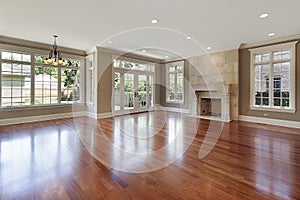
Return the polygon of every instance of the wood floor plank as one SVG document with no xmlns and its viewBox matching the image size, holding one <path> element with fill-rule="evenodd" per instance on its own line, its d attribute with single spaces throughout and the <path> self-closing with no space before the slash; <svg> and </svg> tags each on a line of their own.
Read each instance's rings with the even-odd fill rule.
<svg viewBox="0 0 300 200">
<path fill-rule="evenodd" d="M 194 118 L 176 113 L 156 111 L 96 120 L 85 117 L 54 120 L 16 125 L 0 126 L 0 199 L 146 199 L 255 199 L 300 199 L 300 130 L 282 127 L 235 121 L 223 124 Z M 130 173 L 111 168 L 105 160 L 109 158 L 117 162 L 124 157 L 111 150 L 109 144 L 102 142 L 103 136 L 116 148 L 129 152 L 133 151 L 138 154 L 147 155 L 160 151 L 161 155 L 144 161 L 147 166 L 159 165 L 163 159 L 170 159 L 170 164 L 163 166 L 156 170 L 143 173 Z M 205 158 L 199 158 L 199 150 L 203 144 L 213 145 L 215 140 L 217 141 L 212 150 Z M 181 150 L 191 141 L 187 149 L 178 159 L 172 160 L 174 152 Z M 171 144 L 177 137 L 182 137 L 176 147 L 162 151 L 166 146 Z M 215 131 L 222 125 L 221 134 L 209 134 L 209 131 Z M 124 160 L 124 163 L 134 163 L 132 159 Z M 138 165 L 131 168 L 138 169 Z"/>
</svg>

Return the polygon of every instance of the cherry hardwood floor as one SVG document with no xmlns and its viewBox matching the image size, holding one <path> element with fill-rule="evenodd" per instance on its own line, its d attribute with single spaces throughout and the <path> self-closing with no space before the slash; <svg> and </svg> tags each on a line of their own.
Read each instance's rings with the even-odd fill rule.
<svg viewBox="0 0 300 200">
<path fill-rule="evenodd" d="M 158 111 L 96 120 L 88 118 L 72 118 L 6 126 L 0 126 L 0 199 L 143 199 L 284 199 L 300 199 L 300 130 L 235 121 L 225 124 L 198 119 L 176 113 Z M 199 158 L 199 151 L 204 143 L 213 149 L 203 158 Z M 208 134 L 210 129 L 216 131 L 218 126 L 222 128 L 220 134 Z M 160 156 L 147 159 L 152 153 L 158 151 Z M 163 148 L 171 145 L 174 140 L 177 144 L 171 148 Z M 129 157 L 121 157 L 127 152 Z M 172 156 L 175 151 L 176 159 Z M 174 138 L 181 138 L 177 142 Z M 141 158 L 138 162 L 134 158 Z"/>
</svg>

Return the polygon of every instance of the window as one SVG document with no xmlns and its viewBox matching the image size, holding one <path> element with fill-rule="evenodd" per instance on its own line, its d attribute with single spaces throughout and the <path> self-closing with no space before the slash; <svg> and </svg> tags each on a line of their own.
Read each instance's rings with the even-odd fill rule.
<svg viewBox="0 0 300 200">
<path fill-rule="evenodd" d="M 4 50 L 0 50 L 1 56 L 0 63 L 1 71 L 1 91 L 0 95 L 1 103 L 1 107 L 24 106 L 44 104 L 48 105 L 52 104 L 69 103 L 79 100 L 79 69 L 80 63 L 76 60 L 68 60 L 68 64 L 64 67 L 51 65 L 42 64 L 45 56 L 41 55 L 37 55 L 30 53 L 12 52 Z"/>
<path fill-rule="evenodd" d="M 155 64 L 146 61 L 128 58 L 118 58 L 114 59 L 113 70 L 113 104 L 114 102 L 113 111 L 116 112 L 125 112 L 126 113 L 139 110 L 147 109 L 154 105 L 154 76 Z"/>
<path fill-rule="evenodd" d="M 143 71 L 154 72 L 154 65 L 152 64 L 142 63 L 138 63 L 125 60 L 115 59 L 114 62 L 114 67 L 116 68 L 120 68 L 134 70 Z"/>
<path fill-rule="evenodd" d="M 93 88 L 93 80 L 94 82 L 93 77 L 93 70 L 92 66 L 88 69 L 89 75 L 88 73 L 89 79 L 89 103 L 91 103 L 92 105 L 93 101 L 93 91 L 94 93 Z"/>
<path fill-rule="evenodd" d="M 35 89 L 35 93 L 34 103 L 37 104 L 53 104 L 58 103 L 58 68 L 56 67 L 48 66 L 50 67 L 42 66 L 35 66 L 35 77 L 34 81 Z"/>
<path fill-rule="evenodd" d="M 34 100 L 35 104 L 48 104 L 67 103 L 71 103 L 79 100 L 79 69 L 80 63 L 76 60 L 67 60 L 67 66 L 64 67 L 60 66 L 48 65 L 44 65 L 43 62 L 45 56 L 41 55 L 35 55 L 35 76 L 34 80 L 35 90 L 35 96 Z"/>
<path fill-rule="evenodd" d="M 80 78 L 79 74 L 79 70 L 75 68 L 71 67 L 67 68 L 61 68 L 61 79 L 62 83 L 61 92 L 61 103 L 69 103 L 74 101 L 78 101 L 80 97 L 79 82 Z"/>
<path fill-rule="evenodd" d="M 31 55 L 19 53 L 7 52 L 2 52 L 1 77 L 1 106 L 17 106 L 30 105 L 31 103 Z"/>
<path fill-rule="evenodd" d="M 184 100 L 184 61 L 182 61 L 178 62 L 170 63 L 166 64 L 167 71 L 166 76 L 167 74 L 167 101 L 172 102 L 183 102 Z"/>
<path fill-rule="evenodd" d="M 251 105 L 251 109 L 264 109 L 269 110 L 280 111 L 295 112 L 295 46 L 296 42 L 290 42 L 292 43 L 287 43 L 253 49 L 251 51 L 251 97 L 250 101 Z"/>
</svg>

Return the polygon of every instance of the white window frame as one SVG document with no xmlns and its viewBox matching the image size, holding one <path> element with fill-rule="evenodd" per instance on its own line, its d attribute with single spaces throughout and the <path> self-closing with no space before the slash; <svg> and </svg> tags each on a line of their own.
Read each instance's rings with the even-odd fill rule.
<svg viewBox="0 0 300 200">
<path fill-rule="evenodd" d="M 184 65 L 184 61 L 175 61 L 177 62 L 167 63 L 166 66 L 166 102 L 169 103 L 184 103 L 184 99 L 185 83 L 184 79 L 185 75 L 184 73 L 185 69 Z M 182 100 L 170 100 L 169 91 L 169 80 L 170 74 L 175 74 L 174 93 L 176 97 L 177 95 L 177 74 L 179 74 L 178 70 L 177 72 L 177 67 L 178 65 L 182 65 L 182 73 L 181 71 L 183 78 L 183 91 Z M 174 72 L 170 72 L 170 67 L 175 67 L 175 71 Z"/>
<path fill-rule="evenodd" d="M 273 45 L 271 46 L 261 47 L 253 49 L 250 49 L 251 57 L 250 68 L 251 66 L 250 83 L 250 109 L 253 110 L 273 111 L 278 112 L 285 112 L 294 113 L 296 110 L 295 106 L 296 98 L 296 72 L 295 74 L 296 68 L 295 62 L 296 52 L 296 48 L 297 40 L 296 42 L 292 42 Z M 274 102 L 273 97 L 273 89 L 274 91 L 273 84 L 273 62 L 274 64 L 273 57 L 273 52 L 282 51 L 289 50 L 291 58 L 290 61 L 290 106 L 289 108 L 273 106 Z M 255 63 L 255 55 L 258 54 L 263 54 L 265 53 L 269 53 L 270 58 L 268 63 L 266 64 L 269 64 L 269 71 L 270 75 L 269 82 L 270 91 L 269 98 L 269 106 L 259 106 L 255 105 L 255 91 L 254 93 L 255 85 Z"/>
<path fill-rule="evenodd" d="M 149 62 L 138 59 L 131 58 L 121 57 L 114 55 L 113 61 L 112 74 L 112 89 L 113 93 L 111 101 L 112 109 L 113 113 L 116 114 L 123 114 L 127 112 L 133 112 L 145 110 L 149 110 L 154 108 L 155 104 L 155 63 L 151 62 Z M 132 73 L 137 78 L 139 74 L 140 75 L 146 75 L 147 77 L 147 84 L 149 84 L 149 77 L 152 76 L 152 104 L 150 107 L 149 102 L 150 102 L 149 95 L 149 89 L 147 86 L 147 104 L 145 108 L 135 108 L 132 110 L 124 110 L 123 107 L 124 102 L 121 103 L 121 109 L 116 111 L 114 106 L 115 102 L 114 87 L 115 87 L 114 76 L 115 72 L 120 73 L 121 80 L 120 80 L 122 84 L 120 90 L 124 92 L 124 74 L 127 73 Z M 115 62 L 116 60 L 120 60 L 130 62 L 136 64 L 145 64 L 153 66 L 153 71 L 149 70 L 145 70 L 129 69 L 115 66 Z M 137 79 L 135 79 L 136 83 L 134 84 L 137 85 Z"/>
<path fill-rule="evenodd" d="M 27 52 L 19 51 L 6 51 L 0 50 L 0 70 L 0 87 L 1 85 L 0 92 L 0 106 L 2 106 L 2 96 L 3 95 L 2 90 L 3 89 L 2 82 L 2 64 L 5 63 L 12 65 L 14 64 L 21 65 L 29 65 L 30 67 L 30 73 L 31 77 L 30 82 L 30 104 L 29 104 L 30 106 L 32 102 L 31 96 L 32 92 L 32 72 L 32 54 Z M 8 60 L 2 59 L 2 52 L 14 53 L 21 54 L 25 54 L 30 56 L 31 57 L 31 61 L 26 61 Z M 22 107 L 27 106 L 29 105 L 28 104 L 21 104 L 23 105 L 13 106 L 3 106 L 4 107 Z M 23 93 L 23 88 L 20 88 L 21 94 Z M 11 96 L 10 99 L 11 99 L 10 103 L 12 103 L 13 96 Z M 12 91 L 12 86 L 10 86 L 10 90 Z M 21 98 L 23 98 L 23 95 L 21 95 Z"/>
<path fill-rule="evenodd" d="M 93 58 L 94 58 L 92 54 L 86 56 L 86 86 L 87 84 L 86 93 L 86 101 L 88 105 L 93 105 L 94 103 L 94 78 L 95 80 L 94 73 L 94 63 Z"/>
<path fill-rule="evenodd" d="M 94 81 L 93 76 L 93 68 L 92 66 L 90 67 L 88 69 L 88 75 L 89 79 L 87 80 L 89 80 L 88 93 L 88 102 L 89 104 L 93 104 L 93 94 L 94 96 L 93 91 L 94 86 L 93 81 Z M 92 63 L 90 64 L 92 65 Z"/>
<path fill-rule="evenodd" d="M 42 107 L 63 106 L 68 105 L 72 106 L 75 102 L 77 104 L 81 104 L 85 103 L 84 96 L 85 92 L 84 73 L 85 60 L 83 56 L 74 55 L 72 54 L 64 53 L 63 55 L 65 59 L 69 60 L 67 59 L 77 60 L 80 62 L 80 66 L 78 68 L 80 75 L 80 97 L 79 101 L 74 102 L 70 103 L 60 103 L 50 104 L 34 104 L 33 100 L 34 98 L 34 90 L 35 86 L 34 77 L 31 81 L 31 105 L 13 106 L 3 107 L 0 103 L 0 110 L 11 109 L 21 109 L 37 107 Z M 44 65 L 45 67 L 45 64 L 38 64 L 34 62 L 34 56 L 37 55 L 48 55 L 49 51 L 32 48 L 17 46 L 6 44 L 0 44 L 0 54 L 1 56 L 3 51 L 18 53 L 29 54 L 31 55 L 31 74 L 35 74 L 34 73 L 35 66 L 40 65 Z M 2 64 L 2 58 L 0 55 L 0 74 L 1 75 Z M 0 91 L 0 100 L 2 96 L 1 92 Z M 3 85 L 0 82 L 0 87 Z M 59 67 L 59 69 L 63 68 L 65 67 Z M 1 80 L 1 76 L 0 75 L 0 79 L 1 82 Z M 2 89 L 0 88 L 0 90 L 1 91 Z M 69 68 L 71 67 L 66 67 Z M 0 101 L 1 104 L 1 100 Z"/>
</svg>

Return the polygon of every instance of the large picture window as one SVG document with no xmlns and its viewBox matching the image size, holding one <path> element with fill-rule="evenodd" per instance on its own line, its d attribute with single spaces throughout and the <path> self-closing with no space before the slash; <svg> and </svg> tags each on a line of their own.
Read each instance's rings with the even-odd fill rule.
<svg viewBox="0 0 300 200">
<path fill-rule="evenodd" d="M 34 81 L 35 89 L 35 93 L 34 103 L 37 104 L 53 104 L 58 103 L 58 69 L 57 67 L 35 66 L 35 77 Z"/>
<path fill-rule="evenodd" d="M 31 105 L 31 98 L 30 93 L 31 95 L 31 55 L 19 53 L 6 52 L 2 52 L 1 77 L 1 106 L 16 106 Z"/>
<path fill-rule="evenodd" d="M 170 63 L 166 64 L 166 68 L 167 74 L 166 72 L 167 84 L 167 101 L 170 102 L 183 102 L 184 100 L 184 61 L 182 61 L 178 62 Z"/>
<path fill-rule="evenodd" d="M 281 44 L 253 49 L 251 51 L 251 98 L 250 100 L 252 109 L 263 109 L 281 111 L 295 111 L 295 45 L 295 41 L 290 43 Z"/>
<path fill-rule="evenodd" d="M 45 56 L 41 55 L 37 55 L 30 53 L 25 53 L 5 51 L 1 51 L 1 94 L 1 107 L 3 107 L 37 105 L 45 105 L 65 103 L 71 103 L 79 100 L 80 97 L 79 82 L 80 61 L 69 59 L 67 62 L 67 66 L 62 67 L 60 66 L 48 65 L 43 63 Z"/>
</svg>

